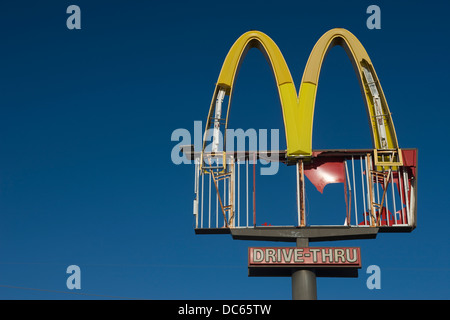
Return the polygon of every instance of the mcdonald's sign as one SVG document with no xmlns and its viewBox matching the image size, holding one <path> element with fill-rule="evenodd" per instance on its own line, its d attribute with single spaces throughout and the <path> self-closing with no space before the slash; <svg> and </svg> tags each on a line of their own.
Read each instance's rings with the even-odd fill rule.
<svg viewBox="0 0 450 320">
<path fill-rule="evenodd" d="M 208 117 L 206 128 L 211 127 L 211 121 L 218 118 L 214 116 L 214 112 L 221 114 L 221 103 L 225 95 L 229 95 L 228 109 L 225 121 L 225 129 L 228 125 L 229 113 L 234 88 L 235 80 L 245 56 L 249 49 L 256 48 L 262 52 L 270 66 L 274 76 L 282 109 L 287 147 L 286 153 L 288 158 L 312 156 L 312 136 L 314 111 L 318 82 L 322 64 L 328 52 L 333 46 L 338 45 L 343 47 L 351 61 L 357 76 L 365 103 L 371 129 L 374 150 L 391 150 L 399 157 L 397 137 L 389 108 L 373 65 L 364 47 L 354 35 L 345 29 L 337 28 L 325 33 L 316 43 L 309 57 L 300 86 L 298 94 L 295 87 L 290 71 L 280 50 L 274 41 L 264 33 L 257 31 L 249 31 L 240 36 L 232 46 L 225 59 L 216 85 Z M 202 147 L 205 148 L 205 140 Z M 398 162 L 402 162 L 397 157 Z"/>
<path fill-rule="evenodd" d="M 265 247 L 249 248 L 248 261 L 249 276 L 292 276 L 293 296 L 303 296 L 298 292 L 307 291 L 309 299 L 315 296 L 315 277 L 356 277 L 361 266 L 360 248 L 336 247 L 310 247 L 308 242 L 363 239 L 372 239 L 380 232 L 410 232 L 416 228 L 417 196 L 417 149 L 400 149 L 390 111 L 378 77 L 367 53 L 360 41 L 349 31 L 339 28 L 328 31 L 318 40 L 309 56 L 298 92 L 295 87 L 290 71 L 279 48 L 270 37 L 259 31 L 246 32 L 235 41 L 225 59 L 217 81 L 209 110 L 201 152 L 196 152 L 192 146 L 183 150 L 195 160 L 195 195 L 193 208 L 196 234 L 217 234 L 230 233 L 235 240 L 252 240 L 296 242 L 297 247 Z M 313 121 L 318 82 L 323 62 L 329 50 L 336 45 L 342 46 L 350 59 L 357 77 L 364 100 L 372 136 L 372 148 L 353 150 L 312 150 Z M 225 148 L 229 114 L 236 77 L 245 56 L 251 48 L 258 48 L 267 60 L 274 76 L 282 109 L 287 149 L 279 151 L 230 151 Z M 296 164 L 297 204 L 297 224 L 273 225 L 256 221 L 256 159 Z M 322 193 L 326 185 L 339 182 L 344 186 L 345 217 L 340 224 L 328 224 L 318 225 L 307 221 L 306 190 L 305 177 Z M 222 117 L 222 104 L 228 95 L 227 117 Z M 210 135 L 213 128 L 211 150 L 206 151 L 206 143 Z M 219 136 L 223 138 L 223 150 L 219 150 Z M 251 175 L 253 182 L 249 181 L 250 161 L 253 167 Z M 329 210 L 332 215 L 337 210 L 333 207 Z M 215 191 L 215 202 L 211 190 Z"/>
<path fill-rule="evenodd" d="M 269 36 L 259 31 L 248 31 L 238 38 L 231 47 L 223 63 L 215 88 L 208 114 L 201 152 L 189 152 L 196 162 L 194 212 L 197 230 L 214 229 L 218 232 L 224 232 L 219 226 L 219 207 L 222 214 L 224 227 L 238 237 L 248 237 L 239 229 L 240 223 L 240 164 L 245 161 L 245 200 L 246 224 L 248 228 L 249 204 L 253 209 L 253 227 L 256 227 L 255 164 L 257 159 L 267 159 L 268 152 L 233 151 L 219 150 L 219 137 L 223 137 L 223 146 L 226 146 L 226 136 L 235 81 L 241 65 L 248 51 L 253 48 L 259 49 L 271 67 L 277 88 L 283 116 L 287 149 L 279 151 L 271 150 L 269 161 L 278 161 L 297 165 L 297 227 L 307 227 L 305 205 L 305 192 L 304 175 L 322 193 L 325 186 L 331 183 L 343 183 L 346 212 L 344 226 L 368 226 L 391 231 L 395 230 L 412 231 L 416 225 L 417 193 L 417 149 L 400 149 L 391 114 L 377 74 L 369 56 L 360 41 L 346 29 L 336 28 L 325 33 L 314 46 L 308 59 L 298 92 L 295 87 L 290 71 L 279 48 Z M 312 150 L 312 138 L 315 102 L 322 64 L 330 49 L 337 45 L 342 46 L 350 59 L 357 77 L 365 105 L 372 136 L 372 148 L 356 150 Z M 203 227 L 204 198 L 208 200 L 208 229 Z M 216 216 L 211 215 L 212 210 L 211 189 L 216 191 Z M 249 161 L 253 162 L 253 183 L 248 182 Z M 209 179 L 208 196 L 203 196 L 205 176 Z M 206 151 L 206 144 L 208 140 L 212 128 L 211 150 Z M 228 96 L 226 116 L 222 117 L 223 103 Z M 251 183 L 252 199 L 247 195 Z M 210 228 L 212 219 L 216 228 Z"/>
</svg>

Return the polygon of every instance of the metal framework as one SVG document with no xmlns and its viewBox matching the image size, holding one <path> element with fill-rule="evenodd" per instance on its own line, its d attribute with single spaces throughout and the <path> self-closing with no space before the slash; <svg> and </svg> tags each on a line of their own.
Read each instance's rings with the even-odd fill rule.
<svg viewBox="0 0 450 320">
<path fill-rule="evenodd" d="M 289 225 L 266 225 L 257 220 L 256 199 L 256 182 L 261 160 L 276 159 L 284 164 L 289 162 L 285 151 L 278 151 L 274 158 L 274 151 L 269 158 L 266 152 L 235 152 L 227 154 L 228 169 L 226 173 L 216 174 L 207 167 L 201 168 L 199 164 L 201 153 L 194 151 L 187 146 L 181 149 L 188 159 L 195 161 L 195 182 L 194 191 L 196 196 L 194 202 L 195 231 L 199 234 L 231 233 L 235 238 L 242 238 L 267 240 L 271 238 L 280 241 L 295 241 L 299 234 L 299 229 L 305 230 L 309 228 L 309 237 L 321 240 L 338 239 L 372 238 L 378 232 L 410 232 L 416 227 L 417 187 L 417 149 L 401 149 L 402 166 L 383 163 L 381 168 L 376 160 L 381 155 L 374 149 L 348 150 L 315 150 L 311 158 L 296 163 L 297 183 L 296 187 L 297 219 Z M 328 225 L 324 228 L 308 223 L 305 205 L 305 175 L 320 192 L 330 183 L 341 183 L 346 206 L 345 212 L 341 213 L 343 223 L 339 225 Z M 203 153 L 203 158 L 217 162 L 223 161 L 222 154 Z M 328 238 L 323 234 L 326 230 L 333 231 Z M 273 233 L 269 236 L 263 236 L 264 232 Z M 369 228 L 375 229 L 371 231 L 363 230 Z M 286 230 L 284 235 L 282 229 Z"/>
</svg>

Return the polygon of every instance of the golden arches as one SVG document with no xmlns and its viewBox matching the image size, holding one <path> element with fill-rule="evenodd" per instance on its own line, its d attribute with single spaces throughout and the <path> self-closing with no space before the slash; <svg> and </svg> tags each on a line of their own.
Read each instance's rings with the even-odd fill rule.
<svg viewBox="0 0 450 320">
<path fill-rule="evenodd" d="M 347 53 L 355 69 L 367 109 L 372 132 L 374 149 L 398 150 L 398 144 L 393 123 L 384 94 L 368 54 L 357 38 L 347 30 L 338 28 L 329 31 L 320 38 L 312 50 L 304 72 L 298 96 L 287 64 L 279 48 L 271 38 L 259 31 L 250 31 L 238 38 L 229 51 L 223 64 L 216 86 L 208 116 L 206 128 L 210 127 L 217 100 L 221 98 L 219 94 L 225 94 L 230 96 L 225 124 L 225 129 L 228 124 L 228 119 L 235 81 L 240 66 L 248 50 L 257 47 L 266 58 L 274 74 L 282 109 L 284 122 L 287 148 L 287 156 L 290 158 L 312 156 L 312 134 L 314 110 L 318 82 L 322 64 L 329 50 L 336 45 L 341 45 Z M 207 142 L 203 142 L 203 150 Z"/>
</svg>

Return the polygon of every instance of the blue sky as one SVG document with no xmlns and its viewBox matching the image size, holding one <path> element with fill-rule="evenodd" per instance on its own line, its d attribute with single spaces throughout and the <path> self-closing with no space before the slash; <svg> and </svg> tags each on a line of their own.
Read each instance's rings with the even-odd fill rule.
<svg viewBox="0 0 450 320">
<path fill-rule="evenodd" d="M 192 210 L 194 170 L 192 165 L 173 165 L 170 154 L 177 142 L 171 141 L 171 134 L 177 127 L 193 131 L 194 121 L 205 121 L 216 81 L 225 55 L 235 40 L 247 30 L 260 30 L 269 35 L 281 49 L 298 88 L 309 53 L 321 35 L 332 28 L 343 27 L 355 34 L 368 51 L 382 84 L 393 118 L 401 148 L 419 148 L 418 207 L 418 227 L 410 234 L 379 234 L 376 240 L 325 242 L 318 245 L 362 247 L 362 267 L 356 279 L 318 278 L 318 299 L 448 299 L 450 270 L 448 232 L 449 218 L 446 202 L 450 177 L 445 165 L 450 153 L 446 145 L 448 136 L 449 28 L 447 23 L 450 6 L 442 1 L 365 1 L 331 2 L 230 1 L 226 2 L 194 1 L 157 2 L 151 1 L 77 1 L 27 1 L 3 2 L 0 6 L 0 155 L 0 299 L 97 299 L 118 297 L 144 299 L 291 299 L 290 278 L 248 278 L 247 273 L 247 247 L 252 246 L 276 246 L 285 244 L 234 240 L 228 235 L 194 235 Z M 341 47 L 330 51 L 322 69 L 315 113 L 313 148 L 371 148 L 370 133 L 359 87 L 349 60 Z M 269 68 L 260 52 L 253 50 L 247 56 L 237 80 L 231 123 L 234 128 L 279 129 L 283 139 L 283 123 L 276 90 Z M 68 30 L 66 9 L 71 3 L 81 7 L 81 30 Z M 368 30 L 366 7 L 376 3 L 381 9 L 381 30 Z M 366 286 L 368 265 L 378 265 L 381 269 L 381 290 L 369 290 Z M 66 268 L 74 264 L 81 268 L 81 290 L 68 290 Z M 276 215 L 283 203 L 264 203 L 262 198 L 257 200 L 267 216 Z M 294 189 L 273 187 L 274 198 L 282 198 Z"/>
</svg>

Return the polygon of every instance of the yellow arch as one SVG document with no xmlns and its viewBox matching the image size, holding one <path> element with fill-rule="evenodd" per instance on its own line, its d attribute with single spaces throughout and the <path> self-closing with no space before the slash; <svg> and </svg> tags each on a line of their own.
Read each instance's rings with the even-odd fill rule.
<svg viewBox="0 0 450 320">
<path fill-rule="evenodd" d="M 345 29 L 336 28 L 329 31 L 322 36 L 313 48 L 304 72 L 298 96 L 288 67 L 280 50 L 273 40 L 262 32 L 256 31 L 247 32 L 237 39 L 227 54 L 218 79 L 209 112 L 206 129 L 210 127 L 212 117 L 219 90 L 225 90 L 226 94 L 230 96 L 225 124 L 225 129 L 228 124 L 228 118 L 233 92 L 235 79 L 244 58 L 249 49 L 258 48 L 266 58 L 274 74 L 282 109 L 284 122 L 287 148 L 287 156 L 293 158 L 300 156 L 312 156 L 312 133 L 315 102 L 318 82 L 322 63 L 328 52 L 334 45 L 340 45 L 344 47 L 355 69 L 365 101 L 371 125 L 374 149 L 397 149 L 398 145 L 393 123 L 386 101 L 376 74 L 369 57 L 363 46 L 355 36 Z M 364 68 L 369 71 L 373 78 L 375 87 L 379 95 L 382 111 L 382 116 L 377 118 L 371 90 L 364 76 Z M 376 119 L 382 119 L 386 133 L 387 140 L 385 145 L 380 144 L 380 137 L 379 128 L 376 123 Z M 204 150 L 206 141 L 202 144 Z"/>
<path fill-rule="evenodd" d="M 311 53 L 305 68 L 300 88 L 299 99 L 299 103 L 300 115 L 298 119 L 299 130 L 302 137 L 302 150 L 311 150 L 312 138 L 312 130 L 315 102 L 318 82 L 322 64 L 329 50 L 336 45 L 342 46 L 345 50 L 355 70 L 364 99 L 372 133 L 373 145 L 375 149 L 398 149 L 398 143 L 390 111 L 379 81 L 371 61 L 365 49 L 358 39 L 351 33 L 344 29 L 337 28 L 331 30 L 326 33 L 318 40 Z M 369 71 L 373 78 L 375 88 L 379 95 L 382 116 L 378 116 L 375 110 L 374 99 L 364 73 L 364 68 Z M 383 122 L 386 133 L 386 143 L 382 144 L 380 138 L 380 129 L 376 122 L 378 120 Z"/>
<path fill-rule="evenodd" d="M 298 108 L 298 102 L 296 90 L 289 69 L 281 52 L 278 47 L 272 39 L 263 33 L 258 31 L 249 31 L 238 38 L 229 51 L 225 59 L 217 82 L 214 94 L 212 99 L 206 127 L 209 129 L 217 96 L 220 89 L 225 89 L 230 98 L 228 104 L 225 128 L 228 126 L 228 119 L 234 87 L 234 83 L 241 64 L 250 48 L 256 48 L 260 50 L 267 60 L 273 72 L 278 90 L 282 108 L 287 146 L 297 146 L 300 142 L 301 136 L 297 130 Z M 206 142 L 203 143 L 204 149 Z"/>
</svg>

